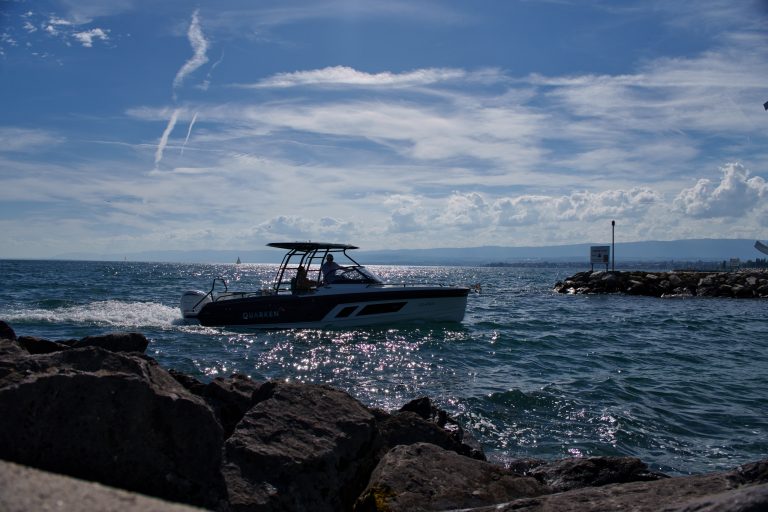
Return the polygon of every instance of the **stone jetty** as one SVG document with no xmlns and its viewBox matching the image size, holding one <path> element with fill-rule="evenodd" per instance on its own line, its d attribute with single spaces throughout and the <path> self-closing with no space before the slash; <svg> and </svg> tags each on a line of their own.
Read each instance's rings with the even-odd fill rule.
<svg viewBox="0 0 768 512">
<path fill-rule="evenodd" d="M 163 367 L 144 353 L 149 341 L 140 333 L 118 333 L 61 342 L 17 335 L 10 326 L 0 321 L 0 510 L 141 510 L 176 511 L 200 509 L 219 511 L 345 511 L 372 512 L 464 510 L 529 511 L 747 511 L 768 509 L 768 459 L 743 465 L 726 472 L 670 478 L 652 471 L 634 457 L 592 457 L 551 460 L 513 459 L 504 467 L 487 461 L 481 447 L 456 420 L 423 396 L 392 412 L 368 408 L 345 392 L 325 386 L 276 381 L 258 382 L 240 374 L 205 382 Z"/>
<path fill-rule="evenodd" d="M 743 298 L 768 298 L 768 272 L 761 270 L 752 271 L 720 272 L 675 271 L 665 272 L 625 271 L 589 271 L 581 272 L 555 284 L 554 290 L 560 293 L 583 294 L 623 293 L 633 295 L 642 295 L 659 297 L 672 296 L 697 296 Z"/>
</svg>

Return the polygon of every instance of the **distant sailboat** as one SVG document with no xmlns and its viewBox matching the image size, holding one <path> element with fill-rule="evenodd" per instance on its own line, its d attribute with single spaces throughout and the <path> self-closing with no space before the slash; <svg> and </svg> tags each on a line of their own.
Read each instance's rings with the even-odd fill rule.
<svg viewBox="0 0 768 512">
<path fill-rule="evenodd" d="M 237 264 L 241 264 L 241 260 L 239 256 L 238 257 L 236 263 Z"/>
</svg>

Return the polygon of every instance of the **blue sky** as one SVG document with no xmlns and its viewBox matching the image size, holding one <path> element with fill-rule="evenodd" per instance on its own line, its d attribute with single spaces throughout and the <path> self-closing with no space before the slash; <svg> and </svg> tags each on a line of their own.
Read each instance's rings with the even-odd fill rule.
<svg viewBox="0 0 768 512">
<path fill-rule="evenodd" d="M 768 238 L 768 111 L 768 1 L 514 1 L 289 1 L 0 0 L 0 257 L 48 257 L 70 252 L 119 254 L 164 249 L 254 249 L 272 241 L 310 240 L 354 243 L 365 249 L 481 246 L 539 246 L 610 241 L 610 221 L 616 219 L 616 242 L 689 238 Z"/>
</svg>

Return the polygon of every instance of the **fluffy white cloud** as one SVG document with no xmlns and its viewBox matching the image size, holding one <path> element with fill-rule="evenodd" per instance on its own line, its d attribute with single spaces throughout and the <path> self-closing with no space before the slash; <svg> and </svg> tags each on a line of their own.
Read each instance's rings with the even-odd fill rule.
<svg viewBox="0 0 768 512">
<path fill-rule="evenodd" d="M 551 211 L 557 199 L 552 197 L 540 196 L 522 196 L 513 198 L 502 198 L 496 201 L 494 205 L 499 226 L 522 226 L 535 224 L 545 215 Z"/>
<path fill-rule="evenodd" d="M 292 215 L 279 215 L 257 225 L 253 230 L 253 235 L 259 238 L 281 238 L 298 241 L 312 239 L 316 240 L 320 237 L 327 237 L 333 240 L 349 240 L 353 238 L 357 228 L 353 222 L 343 221 L 330 217 L 323 217 L 316 219 Z"/>
<path fill-rule="evenodd" d="M 758 176 L 750 177 L 750 172 L 739 163 L 730 163 L 720 168 L 723 175 L 719 183 L 715 184 L 710 179 L 700 179 L 693 187 L 682 190 L 674 200 L 674 206 L 676 210 L 695 218 L 736 217 L 743 215 L 761 204 L 761 200 L 768 195 L 768 185 L 762 177 Z"/>
<path fill-rule="evenodd" d="M 624 216 L 634 216 L 643 211 L 662 199 L 660 194 L 649 188 L 639 187 L 627 191 L 623 190 L 608 190 L 595 193 L 591 192 L 578 192 L 558 198 L 554 203 L 557 219 L 562 220 L 595 220 L 601 218 Z"/>
<path fill-rule="evenodd" d="M 79 32 L 73 33 L 73 37 L 79 41 L 84 47 L 92 47 L 94 39 L 99 39 L 103 41 L 109 41 L 108 32 L 110 31 L 99 28 L 95 28 L 90 30 Z"/>
<path fill-rule="evenodd" d="M 383 202 L 384 207 L 390 212 L 388 231 L 394 233 L 411 233 L 421 231 L 429 224 L 429 220 L 426 216 L 420 200 L 416 197 L 397 194 L 385 198 Z"/>
<path fill-rule="evenodd" d="M 475 192 L 463 193 L 456 192 L 447 197 L 439 198 L 397 197 L 384 203 L 395 207 L 390 217 L 390 231 L 402 233 L 453 230 L 473 230 L 476 234 L 483 230 L 502 228 L 531 227 L 539 225 L 572 223 L 577 224 L 612 218 L 641 219 L 654 207 L 663 207 L 663 195 L 649 188 L 634 188 L 629 190 L 612 190 L 597 192 L 576 192 L 566 196 L 527 195 L 511 196 L 492 196 Z"/>
<path fill-rule="evenodd" d="M 74 41 L 84 47 L 91 48 L 96 41 L 110 41 L 110 29 L 98 27 L 85 27 L 93 20 L 71 13 L 64 17 L 50 13 L 28 11 L 18 16 L 21 22 L 18 28 L 10 27 L 11 31 L 20 39 L 16 45 L 38 57 L 51 57 L 56 55 L 52 52 L 42 52 L 38 49 L 47 44 L 52 40 L 58 40 L 66 47 L 72 47 Z M 5 43 L 10 45 L 9 41 L 0 41 Z"/>
<path fill-rule="evenodd" d="M 474 192 L 465 194 L 455 193 L 447 198 L 445 208 L 438 220 L 441 224 L 449 226 L 455 226 L 463 228 L 475 229 L 487 227 L 492 222 L 491 206 L 481 194 Z"/>
<path fill-rule="evenodd" d="M 443 69 L 433 68 L 416 70 L 404 73 L 393 73 L 389 72 L 373 73 L 362 72 L 346 66 L 334 66 L 315 70 L 281 73 L 273 76 L 251 85 L 244 85 L 240 87 L 267 88 L 281 88 L 299 86 L 322 85 L 330 85 L 379 86 L 399 87 L 431 84 L 439 82 L 464 78 L 466 74 L 465 70 L 455 69 Z"/>
<path fill-rule="evenodd" d="M 74 24 L 72 22 L 67 20 L 55 17 L 50 17 L 43 27 L 44 31 L 53 36 L 58 35 L 60 29 L 70 27 Z"/>
</svg>

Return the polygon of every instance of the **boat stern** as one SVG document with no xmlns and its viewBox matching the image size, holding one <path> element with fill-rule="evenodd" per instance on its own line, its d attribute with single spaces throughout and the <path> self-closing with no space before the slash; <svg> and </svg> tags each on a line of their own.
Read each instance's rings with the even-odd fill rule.
<svg viewBox="0 0 768 512">
<path fill-rule="evenodd" d="M 188 319 L 196 319 L 200 311 L 204 306 L 212 301 L 211 294 L 198 290 L 191 290 L 183 293 L 180 302 L 180 308 L 183 318 Z"/>
</svg>

